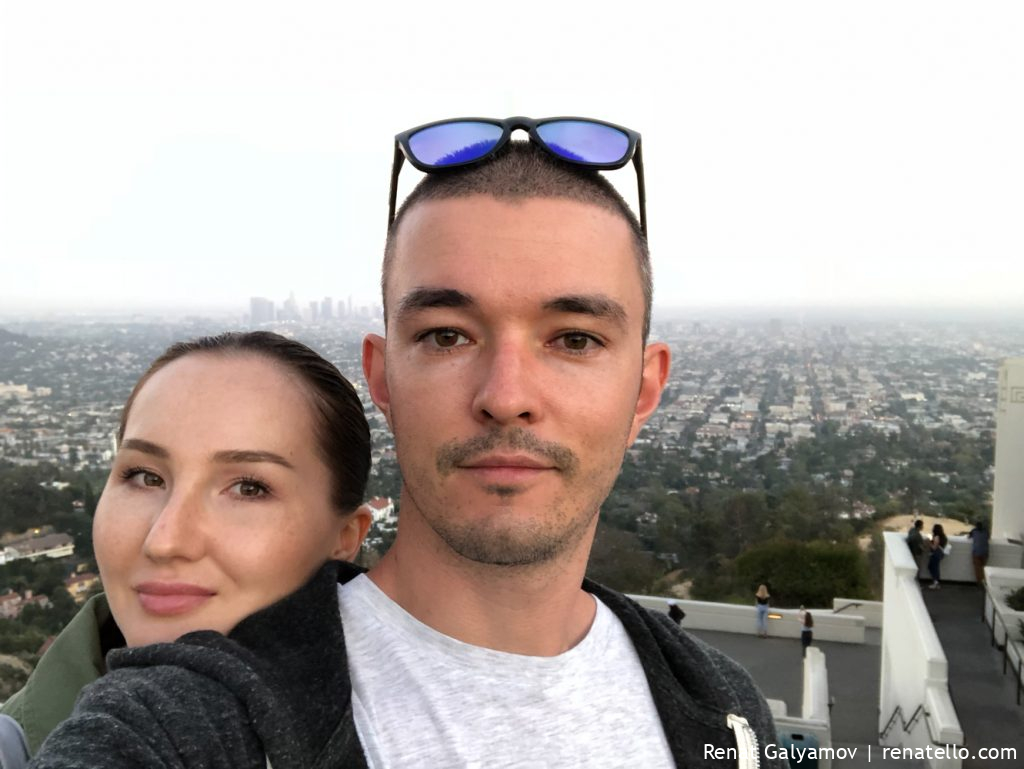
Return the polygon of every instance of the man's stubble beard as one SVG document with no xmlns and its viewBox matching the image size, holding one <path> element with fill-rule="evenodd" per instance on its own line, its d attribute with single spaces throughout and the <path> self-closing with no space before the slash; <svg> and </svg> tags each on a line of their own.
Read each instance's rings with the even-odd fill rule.
<svg viewBox="0 0 1024 769">
<path fill-rule="evenodd" d="M 619 454 L 614 471 L 603 466 L 584 473 L 574 452 L 560 444 L 542 441 L 522 427 L 491 432 L 465 441 L 451 441 L 439 447 L 433 469 L 403 474 L 403 488 L 422 518 L 450 550 L 465 559 L 483 565 L 511 567 L 527 567 L 552 562 L 577 548 L 591 530 L 595 519 L 614 482 L 622 460 Z M 488 516 L 467 515 L 464 506 L 467 502 L 455 499 L 441 490 L 441 483 L 455 473 L 459 464 L 499 448 L 522 451 L 549 459 L 561 476 L 563 488 L 548 504 L 548 510 L 541 516 L 525 516 L 515 509 L 517 498 L 524 493 L 513 486 L 493 485 L 484 490 L 488 496 L 483 503 L 494 508 Z M 396 436 L 399 460 L 403 454 Z"/>
</svg>

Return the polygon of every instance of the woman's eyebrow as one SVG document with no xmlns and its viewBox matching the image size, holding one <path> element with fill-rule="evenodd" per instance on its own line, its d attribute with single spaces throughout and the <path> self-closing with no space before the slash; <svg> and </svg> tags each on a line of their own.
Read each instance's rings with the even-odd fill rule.
<svg viewBox="0 0 1024 769">
<path fill-rule="evenodd" d="M 294 465 L 282 456 L 272 452 L 257 450 L 225 450 L 216 452 L 213 456 L 214 461 L 225 463 L 261 463 L 266 462 L 278 464 L 290 469 L 294 469 Z"/>
<path fill-rule="evenodd" d="M 169 458 L 169 453 L 166 449 L 159 445 L 143 439 L 133 438 L 129 438 L 122 441 L 119 447 L 120 450 L 132 450 L 162 458 Z"/>
</svg>

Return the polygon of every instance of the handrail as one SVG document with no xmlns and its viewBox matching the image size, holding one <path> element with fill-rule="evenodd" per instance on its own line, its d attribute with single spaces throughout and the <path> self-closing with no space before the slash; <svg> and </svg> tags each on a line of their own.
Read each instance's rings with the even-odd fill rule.
<svg viewBox="0 0 1024 769">
<path fill-rule="evenodd" d="M 903 733 L 909 733 L 922 713 L 928 715 L 924 708 L 923 703 L 916 708 L 909 721 L 903 720 L 903 713 L 901 705 L 897 705 L 885 727 L 880 734 L 880 740 L 884 740 L 897 718 L 899 718 Z M 929 738 L 931 736 L 929 728 Z"/>
<path fill-rule="evenodd" d="M 925 709 L 923 704 L 919 704 L 909 719 L 904 721 L 902 707 L 897 705 L 886 725 L 879 735 L 879 742 L 884 741 L 898 717 L 900 722 L 901 728 L 904 733 L 910 733 L 918 721 L 923 716 L 930 743 L 936 746 L 944 746 L 948 743 L 944 743 L 937 741 L 933 733 L 931 721 L 931 713 Z"/>
<path fill-rule="evenodd" d="M 987 622 L 986 610 L 991 601 L 993 621 L 991 626 L 990 643 L 1002 652 L 1003 662 L 1003 670 L 1004 676 L 1010 663 L 1009 655 L 1011 642 L 1009 630 L 1005 621 L 997 609 L 994 598 L 986 590 L 983 605 L 983 620 Z M 1015 684 L 1017 705 L 1021 705 L 1021 693 L 1024 688 L 1024 681 L 1021 676 L 1024 671 L 1024 655 L 1019 649 L 1017 653 L 1018 659 Z M 996 619 L 1002 627 L 1003 633 L 1003 641 L 1001 645 L 996 642 Z"/>
<path fill-rule="evenodd" d="M 851 602 L 839 608 L 833 610 L 832 614 L 838 614 L 844 611 L 849 608 L 853 608 L 858 607 L 863 605 L 863 602 Z"/>
</svg>

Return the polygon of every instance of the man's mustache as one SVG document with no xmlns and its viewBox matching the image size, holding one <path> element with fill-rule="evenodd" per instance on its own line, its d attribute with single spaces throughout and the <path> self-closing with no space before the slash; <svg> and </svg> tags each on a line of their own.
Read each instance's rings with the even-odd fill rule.
<svg viewBox="0 0 1024 769">
<path fill-rule="evenodd" d="M 567 476 L 575 474 L 579 466 L 579 459 L 572 450 L 558 443 L 543 441 L 519 426 L 505 430 L 497 430 L 462 441 L 451 441 L 441 446 L 438 452 L 436 465 L 439 473 L 443 476 L 450 474 L 457 468 L 498 449 L 504 449 L 531 454 L 536 457 L 542 457 Z"/>
</svg>

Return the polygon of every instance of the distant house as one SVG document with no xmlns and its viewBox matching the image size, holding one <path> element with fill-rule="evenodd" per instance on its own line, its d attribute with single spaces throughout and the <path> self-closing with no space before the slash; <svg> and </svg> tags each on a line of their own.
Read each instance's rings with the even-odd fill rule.
<svg viewBox="0 0 1024 769">
<path fill-rule="evenodd" d="M 100 584 L 100 579 L 97 574 L 89 572 L 73 574 L 64 581 L 65 586 L 68 592 L 76 603 L 83 603 L 91 590 L 95 587 Z"/>
<path fill-rule="evenodd" d="M 9 619 L 15 618 L 20 614 L 22 601 L 22 596 L 15 592 L 9 590 L 5 593 L 0 595 L 0 618 Z"/>
<path fill-rule="evenodd" d="M 74 541 L 70 535 L 63 533 L 55 533 L 31 538 L 14 543 L 7 549 L 14 549 L 18 554 L 18 558 L 27 558 L 36 559 L 46 557 L 55 559 L 74 555 Z"/>
<path fill-rule="evenodd" d="M 35 605 L 44 608 L 48 608 L 52 605 L 48 597 L 44 595 L 34 595 L 32 590 L 26 591 L 24 596 L 9 590 L 0 596 L 0 618 L 11 619 L 16 619 L 26 606 Z"/>
<path fill-rule="evenodd" d="M 382 497 L 376 497 L 369 500 L 367 504 L 371 511 L 373 518 L 373 522 L 379 525 L 394 526 L 397 522 L 397 517 L 393 501 L 390 497 L 386 498 Z"/>
</svg>

